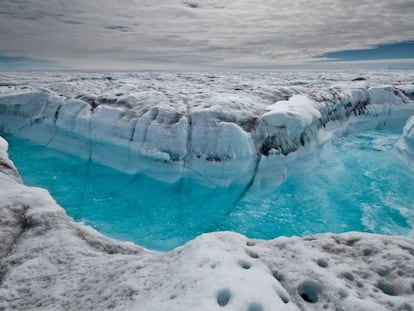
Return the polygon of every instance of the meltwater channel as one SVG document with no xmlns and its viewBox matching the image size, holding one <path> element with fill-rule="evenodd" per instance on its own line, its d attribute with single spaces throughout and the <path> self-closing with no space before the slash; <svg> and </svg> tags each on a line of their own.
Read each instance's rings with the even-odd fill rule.
<svg viewBox="0 0 414 311">
<path fill-rule="evenodd" d="M 117 239 L 132 241 L 147 248 L 157 250 L 170 250 L 205 232 L 228 230 L 239 232 L 253 238 L 271 239 L 280 236 L 306 235 L 327 232 L 359 231 L 401 235 L 412 235 L 414 226 L 414 173 L 397 157 L 393 148 L 402 133 L 385 131 L 369 131 L 339 137 L 322 147 L 315 162 L 305 170 L 301 169 L 292 173 L 282 185 L 270 192 L 264 193 L 248 193 L 239 201 L 240 188 L 208 188 L 186 181 L 171 185 L 140 175 L 128 175 L 98 164 L 11 136 L 4 136 L 9 142 L 9 153 L 26 185 L 45 187 L 72 218 L 87 224 L 104 234 Z"/>
</svg>

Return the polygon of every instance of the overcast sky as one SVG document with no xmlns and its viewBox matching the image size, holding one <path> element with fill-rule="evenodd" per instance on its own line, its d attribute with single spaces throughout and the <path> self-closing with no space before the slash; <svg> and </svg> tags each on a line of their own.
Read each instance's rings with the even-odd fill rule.
<svg viewBox="0 0 414 311">
<path fill-rule="evenodd" d="M 40 61 L 41 66 L 61 64 L 68 68 L 106 69 L 213 68 L 263 68 L 276 65 L 294 64 L 298 65 L 315 61 L 314 57 L 330 52 L 354 49 L 362 49 L 381 44 L 414 40 L 414 0 L 227 0 L 201 0 L 197 1 L 161 0 L 1 0 L 0 13 L 0 62 L 18 63 L 19 59 L 27 63 Z"/>
</svg>

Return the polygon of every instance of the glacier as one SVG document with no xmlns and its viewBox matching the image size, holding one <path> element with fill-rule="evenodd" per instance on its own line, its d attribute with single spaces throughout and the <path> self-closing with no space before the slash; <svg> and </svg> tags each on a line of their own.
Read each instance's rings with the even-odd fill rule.
<svg viewBox="0 0 414 311">
<path fill-rule="evenodd" d="M 261 191 L 278 186 L 292 170 L 312 160 L 321 145 L 342 133 L 385 128 L 405 129 L 395 149 L 402 159 L 412 168 L 414 151 L 414 76 L 409 72 L 365 72 L 366 80 L 354 79 L 355 72 L 178 73 L 174 72 L 116 73 L 78 73 L 74 72 L 24 73 L 0 73 L 0 133 L 8 134 L 71 153 L 131 174 L 141 173 L 171 183 L 188 178 L 211 187 L 228 187 L 233 184 L 243 185 L 242 197 L 247 190 Z M 239 310 L 253 311 L 274 310 L 414 310 L 414 241 L 411 237 L 389 236 L 354 232 L 290 238 L 282 237 L 267 241 L 251 239 L 230 231 L 204 234 L 170 252 L 154 252 L 127 242 L 111 240 L 87 226 L 74 222 L 44 189 L 25 186 L 7 152 L 7 141 L 0 139 L 0 309 L 53 310 L 79 310 L 102 309 L 127 310 Z"/>
</svg>

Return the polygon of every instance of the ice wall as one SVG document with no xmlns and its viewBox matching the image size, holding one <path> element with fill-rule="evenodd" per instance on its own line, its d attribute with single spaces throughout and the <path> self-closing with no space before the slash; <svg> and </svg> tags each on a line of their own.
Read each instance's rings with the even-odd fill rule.
<svg viewBox="0 0 414 311">
<path fill-rule="evenodd" d="M 403 135 L 399 142 L 397 144 L 397 149 L 404 160 L 407 161 L 409 167 L 410 166 L 413 170 L 414 168 L 414 115 L 408 119 L 408 120 L 403 129 Z"/>
<path fill-rule="evenodd" d="M 149 74 L 142 74 L 137 77 L 121 75 L 116 80 L 105 76 L 100 79 L 73 81 L 69 79 L 62 82 L 60 75 L 51 77 L 46 81 L 33 81 L 29 86 L 19 87 L 15 86 L 0 90 L 0 131 L 24 138 L 84 157 L 132 174 L 142 172 L 156 178 L 174 182 L 185 176 L 213 186 L 237 183 L 249 187 L 253 185 L 260 187 L 276 185 L 286 177 L 293 162 L 309 153 L 339 130 L 356 130 L 389 127 L 402 127 L 409 115 L 414 114 L 414 104 L 410 98 L 412 91 L 407 85 L 386 85 L 364 82 L 338 82 L 319 85 L 317 80 L 295 82 L 290 85 L 272 85 L 273 79 L 256 75 L 238 76 L 238 87 L 230 89 L 208 82 L 214 77 L 197 74 L 182 77 L 178 74 L 160 74 L 154 77 Z M 269 83 L 266 90 L 257 83 Z"/>
<path fill-rule="evenodd" d="M 0 173 L 4 174 L 5 177 L 13 179 L 15 181 L 21 182 L 20 176 L 19 176 L 15 167 L 8 157 L 8 144 L 6 140 L 4 140 L 0 135 Z"/>
</svg>

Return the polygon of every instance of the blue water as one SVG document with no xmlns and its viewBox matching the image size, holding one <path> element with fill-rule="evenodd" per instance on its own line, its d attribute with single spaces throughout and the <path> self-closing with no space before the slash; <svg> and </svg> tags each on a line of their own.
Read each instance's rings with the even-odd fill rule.
<svg viewBox="0 0 414 311">
<path fill-rule="evenodd" d="M 148 248 L 158 250 L 168 250 L 183 244 L 201 233 L 225 230 L 240 232 L 251 237 L 268 239 L 280 236 L 304 235 L 326 232 L 358 231 L 405 235 L 412 234 L 414 226 L 414 175 L 394 154 L 393 146 L 401 134 L 395 132 L 372 131 L 338 138 L 322 148 L 315 164 L 290 175 L 285 183 L 268 193 L 248 193 L 242 200 L 236 201 L 242 189 L 238 187 L 211 189 L 186 181 L 172 185 L 160 182 L 141 175 L 128 175 L 83 159 L 6 135 L 10 145 L 10 154 L 26 184 L 47 188 L 56 200 L 70 216 L 91 226 L 104 234 L 118 239 L 132 241 Z"/>
</svg>

